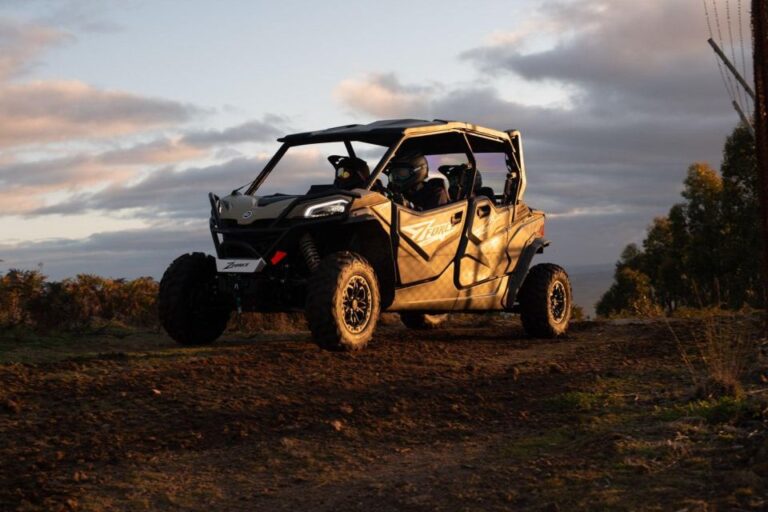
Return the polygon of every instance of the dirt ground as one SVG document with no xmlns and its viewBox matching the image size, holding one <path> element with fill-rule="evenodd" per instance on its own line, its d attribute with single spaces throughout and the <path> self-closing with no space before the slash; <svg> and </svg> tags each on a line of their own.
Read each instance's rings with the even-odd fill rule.
<svg viewBox="0 0 768 512">
<path fill-rule="evenodd" d="M 394 321 L 381 327 L 369 348 L 355 355 L 320 352 L 305 332 L 261 334 L 252 338 L 229 336 L 209 348 L 178 348 L 164 335 L 124 332 L 60 339 L 0 339 L 0 510 L 174 511 L 179 510 L 265 511 L 588 510 L 768 510 L 768 445 L 765 418 L 739 401 L 690 401 L 690 382 L 668 328 L 660 324 L 579 323 L 565 340 L 527 340 L 515 320 L 479 316 L 469 325 L 451 325 L 435 332 L 408 331 Z"/>
</svg>

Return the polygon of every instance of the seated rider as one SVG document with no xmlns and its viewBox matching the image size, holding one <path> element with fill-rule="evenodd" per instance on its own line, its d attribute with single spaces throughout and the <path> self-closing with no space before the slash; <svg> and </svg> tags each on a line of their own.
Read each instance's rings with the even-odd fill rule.
<svg viewBox="0 0 768 512">
<path fill-rule="evenodd" d="M 333 155 L 328 158 L 335 170 L 334 187 L 343 190 L 351 190 L 357 188 L 364 188 L 370 176 L 370 171 L 366 161 L 355 157 Z"/>
<path fill-rule="evenodd" d="M 441 178 L 427 179 L 429 170 L 427 159 L 420 152 L 411 152 L 404 155 L 397 156 L 389 163 L 388 168 L 389 182 L 388 187 L 394 194 L 396 199 L 401 198 L 411 203 L 413 210 L 427 210 L 447 204 L 449 199 L 445 184 Z"/>
</svg>

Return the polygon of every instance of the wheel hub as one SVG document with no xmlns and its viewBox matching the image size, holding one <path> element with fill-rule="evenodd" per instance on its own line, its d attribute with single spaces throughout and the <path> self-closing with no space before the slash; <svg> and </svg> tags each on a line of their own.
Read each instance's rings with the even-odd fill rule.
<svg viewBox="0 0 768 512">
<path fill-rule="evenodd" d="M 560 322 L 565 318 L 567 309 L 567 300 L 565 288 L 562 282 L 558 281 L 553 286 L 549 298 L 549 305 L 552 316 L 556 322 Z"/>
<path fill-rule="evenodd" d="M 362 332 L 369 323 L 371 315 L 371 290 L 367 281 L 361 276 L 352 276 L 345 287 L 342 299 L 342 303 L 344 322 L 347 329 L 351 332 L 355 334 Z"/>
</svg>

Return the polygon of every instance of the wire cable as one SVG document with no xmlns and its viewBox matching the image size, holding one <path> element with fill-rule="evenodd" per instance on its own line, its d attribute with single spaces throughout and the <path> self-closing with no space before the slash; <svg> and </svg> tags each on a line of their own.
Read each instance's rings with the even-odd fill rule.
<svg viewBox="0 0 768 512">
<path fill-rule="evenodd" d="M 726 72 L 723 68 L 724 66 L 716 54 L 714 58 L 727 93 L 731 101 L 735 101 L 734 94 L 731 83 L 728 79 L 728 76 Z M 714 40 L 711 20 L 707 2 L 707 0 L 702 0 L 703 4 L 706 21 L 710 38 Z"/>
<path fill-rule="evenodd" d="M 738 68 L 738 62 L 736 58 L 734 39 L 733 38 L 732 21 L 730 7 L 730 0 L 725 0 L 726 19 L 729 39 L 729 44 L 731 56 L 731 61 L 734 66 Z M 740 108 L 745 109 L 746 107 L 746 91 L 744 91 L 743 87 L 736 87 L 737 92 L 738 90 L 737 98 Z M 743 75 L 743 70 L 739 70 L 739 72 Z"/>
<path fill-rule="evenodd" d="M 746 62 L 746 55 L 743 31 L 742 6 L 742 0 L 738 0 L 738 20 L 739 30 L 740 52 L 743 76 L 748 80 L 749 72 Z M 747 111 L 752 113 L 754 109 L 749 94 L 746 94 L 746 105 L 749 110 Z"/>
<path fill-rule="evenodd" d="M 718 38 L 716 41 L 721 48 L 722 49 L 724 45 L 724 40 L 721 28 L 721 25 L 719 13 L 717 6 L 717 0 L 712 0 L 713 11 Z M 731 92 L 731 100 L 735 102 L 738 98 L 738 87 L 735 80 L 727 70 L 724 73 L 729 84 Z"/>
</svg>

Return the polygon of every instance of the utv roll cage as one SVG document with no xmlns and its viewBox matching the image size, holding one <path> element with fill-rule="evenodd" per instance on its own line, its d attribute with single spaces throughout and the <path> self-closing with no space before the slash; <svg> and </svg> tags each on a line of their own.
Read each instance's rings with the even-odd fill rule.
<svg viewBox="0 0 768 512">
<path fill-rule="evenodd" d="M 457 153 L 465 153 L 474 172 L 478 170 L 474 154 L 478 153 L 498 151 L 498 147 L 492 148 L 494 144 L 508 145 L 511 157 L 510 168 L 502 196 L 502 202 L 507 203 L 520 200 L 526 188 L 526 180 L 520 132 L 516 130 L 503 132 L 468 123 L 435 119 L 431 121 L 411 119 L 396 120 L 380 121 L 364 125 L 358 124 L 347 125 L 316 131 L 296 133 L 277 139 L 282 145 L 246 190 L 246 194 L 253 195 L 282 158 L 291 147 L 312 144 L 338 142 L 343 143 L 350 157 L 357 157 L 351 142 L 360 142 L 381 146 L 388 148 L 373 170 L 364 188 L 368 191 L 373 186 L 392 158 L 406 141 L 419 137 L 458 133 L 463 139 L 464 145 Z M 468 134 L 475 139 L 475 145 L 470 141 Z M 435 153 L 440 153 L 439 148 L 435 147 Z"/>
</svg>

